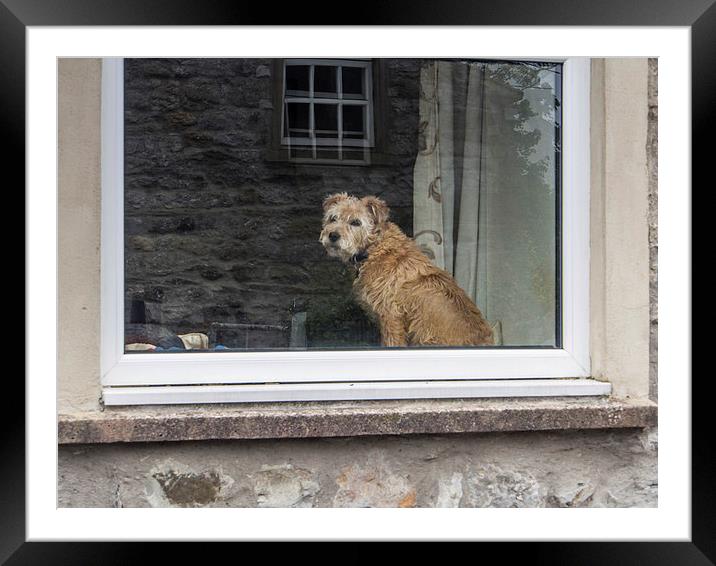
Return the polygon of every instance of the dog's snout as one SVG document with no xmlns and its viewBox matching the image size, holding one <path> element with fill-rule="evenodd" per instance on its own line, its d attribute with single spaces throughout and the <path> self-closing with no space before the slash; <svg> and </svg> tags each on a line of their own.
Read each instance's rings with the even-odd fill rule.
<svg viewBox="0 0 716 566">
<path fill-rule="evenodd" d="M 332 242 L 336 242 L 340 237 L 338 233 L 336 232 L 330 232 L 329 235 L 329 240 Z"/>
</svg>

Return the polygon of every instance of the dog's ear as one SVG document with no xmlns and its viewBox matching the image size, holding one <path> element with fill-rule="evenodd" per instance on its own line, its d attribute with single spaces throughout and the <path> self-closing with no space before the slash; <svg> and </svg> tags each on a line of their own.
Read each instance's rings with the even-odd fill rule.
<svg viewBox="0 0 716 566">
<path fill-rule="evenodd" d="M 332 194 L 326 197 L 323 202 L 323 207 L 324 211 L 333 205 L 342 200 L 348 198 L 348 194 L 344 192 L 342 193 L 338 193 Z"/>
<path fill-rule="evenodd" d="M 380 225 L 386 222 L 389 216 L 389 210 L 387 204 L 380 198 L 373 196 L 368 196 L 361 199 L 374 219 L 375 225 Z"/>
</svg>

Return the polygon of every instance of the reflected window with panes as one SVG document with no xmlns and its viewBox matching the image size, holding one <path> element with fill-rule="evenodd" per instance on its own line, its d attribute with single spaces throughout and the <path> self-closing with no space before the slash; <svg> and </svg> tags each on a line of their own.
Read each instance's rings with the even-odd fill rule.
<svg viewBox="0 0 716 566">
<path fill-rule="evenodd" d="M 293 59 L 284 61 L 282 132 L 281 144 L 288 150 L 289 159 L 296 161 L 317 161 L 366 162 L 373 144 L 372 71 L 370 61 L 350 60 L 307 60 Z"/>
</svg>

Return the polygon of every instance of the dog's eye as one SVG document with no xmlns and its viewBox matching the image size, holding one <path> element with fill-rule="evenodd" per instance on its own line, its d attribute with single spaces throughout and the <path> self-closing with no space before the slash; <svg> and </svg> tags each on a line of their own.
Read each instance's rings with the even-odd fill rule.
<svg viewBox="0 0 716 566">
<path fill-rule="evenodd" d="M 337 216 L 334 215 L 329 217 L 329 222 L 331 222 L 332 223 L 337 221 Z"/>
<path fill-rule="evenodd" d="M 356 226 L 355 227 L 361 226 L 361 222 L 359 219 L 355 219 L 350 222 L 351 227 L 352 226 Z"/>
</svg>

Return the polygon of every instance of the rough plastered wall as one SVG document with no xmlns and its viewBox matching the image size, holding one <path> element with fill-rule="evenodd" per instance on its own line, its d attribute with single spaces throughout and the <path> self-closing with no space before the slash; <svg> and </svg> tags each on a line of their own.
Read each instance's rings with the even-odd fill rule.
<svg viewBox="0 0 716 566">
<path fill-rule="evenodd" d="M 62 507 L 399 507 L 655 507 L 657 503 L 657 429 L 602 430 L 367 437 L 350 438 L 79 445 L 59 446 L 58 505 Z M 650 62 L 649 130 L 646 150 L 650 177 L 649 216 L 651 324 L 651 396 L 656 397 L 656 150 L 656 63 Z"/>
<path fill-rule="evenodd" d="M 648 208 L 650 266 L 649 283 L 650 324 L 649 361 L 649 396 L 653 401 L 658 401 L 657 376 L 658 344 L 658 217 L 657 213 L 658 201 L 658 82 L 658 60 L 653 58 L 649 60 L 648 89 L 648 106 L 647 162 L 649 189 L 648 197 L 649 201 Z"/>
</svg>

